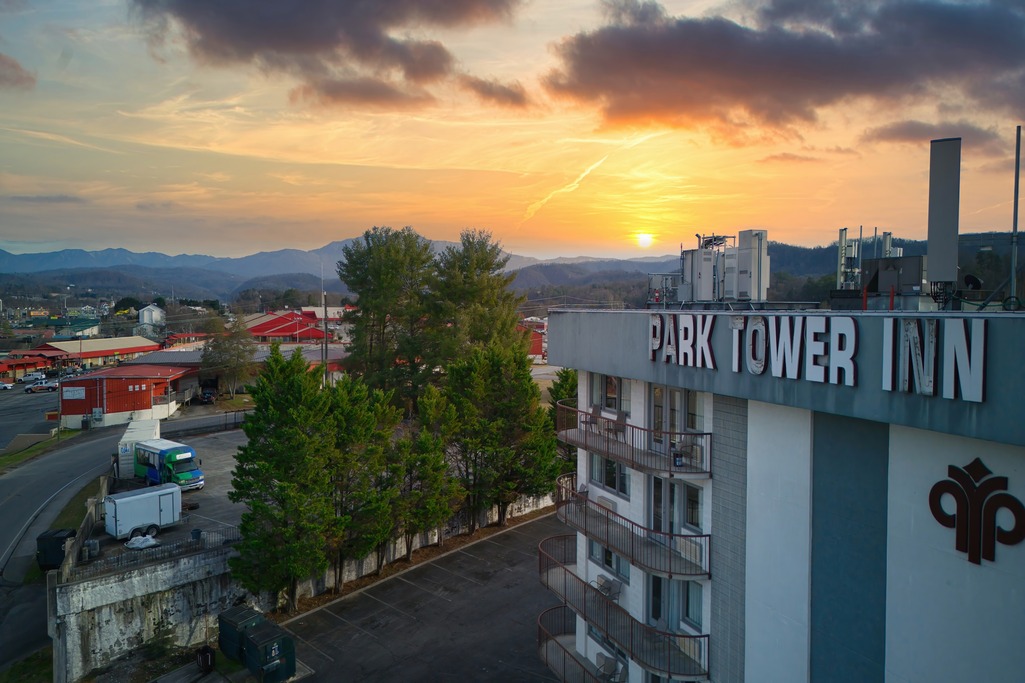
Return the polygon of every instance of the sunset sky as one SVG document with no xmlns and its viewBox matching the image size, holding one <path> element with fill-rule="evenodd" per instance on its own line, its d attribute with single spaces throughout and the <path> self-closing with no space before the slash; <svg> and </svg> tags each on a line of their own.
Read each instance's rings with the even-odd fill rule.
<svg viewBox="0 0 1025 683">
<path fill-rule="evenodd" d="M 313 249 L 376 226 L 411 227 L 429 239 L 455 240 L 464 228 L 488 229 L 509 252 L 539 257 L 660 255 L 693 246 L 695 233 L 733 234 L 747 228 L 767 228 L 771 240 L 811 246 L 830 243 L 841 226 L 920 240 L 926 236 L 929 139 L 962 137 L 961 233 L 1011 229 L 1015 134 L 1025 112 L 1025 4 L 1021 1 L 796 0 L 668 1 L 604 0 L 0 0 L 0 248 L 17 253 L 84 247 L 236 256 L 284 248 Z"/>
</svg>

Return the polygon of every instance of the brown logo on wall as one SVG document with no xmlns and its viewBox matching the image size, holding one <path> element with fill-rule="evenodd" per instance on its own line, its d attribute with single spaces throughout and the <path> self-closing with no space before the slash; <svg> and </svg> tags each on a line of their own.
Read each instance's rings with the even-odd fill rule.
<svg viewBox="0 0 1025 683">
<path fill-rule="evenodd" d="M 955 546 L 958 551 L 967 552 L 970 563 L 981 564 L 982 559 L 995 561 L 995 546 L 997 542 L 1007 545 L 1014 545 L 1025 539 L 1025 505 L 1007 491 L 1008 478 L 994 475 L 978 457 L 964 467 L 948 466 L 949 479 L 936 482 L 929 494 L 929 505 L 934 518 L 945 527 L 955 529 Z M 1013 517 L 1013 526 L 1009 529 L 1001 528 L 997 522 L 997 514 L 1000 509 L 1008 510 Z M 955 511 L 951 514 L 946 513 L 941 504 L 943 495 L 949 495 L 955 500 Z"/>
</svg>

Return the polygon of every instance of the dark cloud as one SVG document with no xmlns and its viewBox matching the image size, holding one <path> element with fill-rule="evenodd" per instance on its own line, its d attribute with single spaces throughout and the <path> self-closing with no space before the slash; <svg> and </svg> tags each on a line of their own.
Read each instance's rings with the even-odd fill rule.
<svg viewBox="0 0 1025 683">
<path fill-rule="evenodd" d="M 815 157 L 790 153 L 780 153 L 765 157 L 759 160 L 762 163 L 798 163 L 819 162 L 822 160 Z"/>
<path fill-rule="evenodd" d="M 140 202 L 136 203 L 135 208 L 140 211 L 149 212 L 160 212 L 172 210 L 178 208 L 179 206 L 176 202 L 168 201 L 162 202 Z"/>
<path fill-rule="evenodd" d="M 31 73 L 22 67 L 18 61 L 7 55 L 0 53 L 0 89 L 18 89 L 29 90 L 35 87 L 36 81 L 36 77 Z"/>
<path fill-rule="evenodd" d="M 290 92 L 290 101 L 325 105 L 344 104 L 398 109 L 418 107 L 433 102 L 433 97 L 425 92 L 400 88 L 386 82 L 370 78 L 357 78 L 355 79 L 323 79 L 298 86 Z"/>
<path fill-rule="evenodd" d="M 911 100 L 939 106 L 948 100 L 1019 115 L 1025 105 L 1025 2 L 980 1 L 958 4 L 933 0 L 849 2 L 845 0 L 777 0 L 758 4 L 757 24 L 749 27 L 721 17 L 667 17 L 634 0 L 609 0 L 607 15 L 614 20 L 604 27 L 563 39 L 554 49 L 563 63 L 543 79 L 548 91 L 571 100 L 600 106 L 607 124 L 652 123 L 684 127 L 758 124 L 782 130 L 817 119 L 819 110 L 859 98 L 883 104 L 899 104 Z"/>
<path fill-rule="evenodd" d="M 914 120 L 906 120 L 867 130 L 862 136 L 862 141 L 871 142 L 906 143 L 927 146 L 930 140 L 954 137 L 961 137 L 964 146 L 994 153 L 1006 152 L 1005 143 L 995 131 L 981 128 L 967 121 L 936 123 L 930 123 Z"/>
<path fill-rule="evenodd" d="M 455 58 L 440 42 L 410 37 L 409 32 L 435 27 L 446 28 L 470 26 L 509 19 L 524 0 L 306 0 L 299 2 L 271 0 L 132 0 L 133 11 L 148 28 L 152 44 L 159 47 L 175 25 L 180 26 L 192 56 L 201 62 L 218 65 L 251 64 L 267 70 L 293 74 L 303 82 L 292 92 L 292 100 L 331 103 L 364 102 L 404 106 L 433 100 L 421 90 L 424 85 L 455 77 Z"/>
<path fill-rule="evenodd" d="M 69 195 L 23 195 L 21 196 L 10 196 L 9 199 L 16 202 L 47 204 L 84 204 L 88 202 L 80 197 Z"/>
<path fill-rule="evenodd" d="M 528 103 L 528 99 L 524 89 L 519 83 L 505 85 L 493 80 L 486 80 L 471 76 L 465 75 L 459 80 L 464 87 L 478 95 L 481 99 L 500 105 L 510 107 L 525 107 Z"/>
</svg>

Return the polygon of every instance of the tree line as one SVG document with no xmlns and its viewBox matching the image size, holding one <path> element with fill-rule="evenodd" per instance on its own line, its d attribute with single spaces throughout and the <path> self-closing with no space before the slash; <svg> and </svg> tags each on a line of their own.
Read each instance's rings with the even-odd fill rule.
<svg viewBox="0 0 1025 683">
<path fill-rule="evenodd" d="M 510 276 L 501 272 L 507 259 L 486 231 L 464 231 L 459 244 L 434 255 L 429 242 L 410 229 L 374 228 L 344 249 L 344 260 L 338 263 L 338 276 L 358 298 L 357 309 L 346 318 L 351 328 L 346 374 L 331 386 L 323 383 L 323 369 L 311 369 L 299 349 L 286 359 L 276 344 L 250 390 L 255 409 L 242 426 L 249 441 L 238 450 L 229 498 L 246 506 L 240 525 L 242 540 L 231 571 L 248 590 L 284 594 L 287 610 L 296 609 L 300 582 L 333 568 L 335 591 L 341 591 L 346 561 L 374 558 L 379 572 L 391 542 L 404 539 L 408 559 L 417 536 L 427 537 L 458 513 L 465 515 L 472 533 L 488 511 L 497 508 L 499 524 L 504 524 L 511 505 L 521 496 L 549 493 L 561 468 L 551 419 L 532 376 L 525 334 L 516 330 L 518 297 L 508 290 Z"/>
</svg>

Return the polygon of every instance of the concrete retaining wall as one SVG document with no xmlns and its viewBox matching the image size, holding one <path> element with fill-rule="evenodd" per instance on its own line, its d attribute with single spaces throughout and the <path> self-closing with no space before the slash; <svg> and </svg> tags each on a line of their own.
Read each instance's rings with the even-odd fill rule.
<svg viewBox="0 0 1025 683">
<path fill-rule="evenodd" d="M 213 641 L 217 635 L 217 615 L 224 609 L 244 602 L 262 611 L 273 609 L 274 596 L 253 596 L 232 579 L 227 559 L 236 553 L 231 545 L 219 545 L 209 549 L 151 563 L 141 567 L 82 580 L 59 583 L 59 572 L 47 573 L 48 630 L 53 642 L 54 683 L 68 683 L 80 680 L 92 671 L 105 667 L 154 640 L 166 637 L 177 646 L 190 647 Z M 521 499 L 510 508 L 510 516 L 521 515 L 553 504 L 552 495 Z M 376 570 L 376 558 L 372 555 L 361 561 L 347 562 L 344 570 L 345 580 L 353 580 Z M 334 585 L 331 569 L 325 575 L 303 583 L 299 594 L 309 596 L 325 592 Z M 386 563 L 405 555 L 405 543 L 400 540 L 391 544 L 386 554 Z M 446 538 L 463 532 L 467 529 L 461 522 L 448 526 L 442 533 Z M 417 548 L 437 541 L 437 532 L 413 541 Z M 491 510 L 485 523 L 497 521 L 497 510 Z"/>
</svg>

